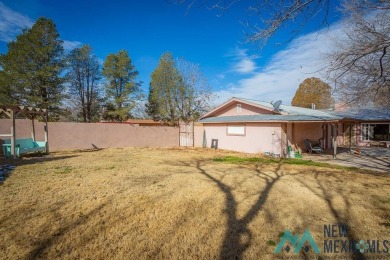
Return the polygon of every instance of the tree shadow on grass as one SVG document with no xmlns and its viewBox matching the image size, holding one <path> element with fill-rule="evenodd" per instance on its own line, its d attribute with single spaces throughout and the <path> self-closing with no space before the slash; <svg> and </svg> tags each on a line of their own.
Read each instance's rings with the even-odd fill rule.
<svg viewBox="0 0 390 260">
<path fill-rule="evenodd" d="M 224 183 L 223 180 L 226 176 L 226 173 L 219 178 L 215 177 L 206 171 L 204 165 L 210 161 L 200 160 L 195 160 L 194 163 L 181 161 L 180 164 L 189 167 L 195 167 L 200 174 L 206 177 L 213 182 L 224 195 L 225 199 L 225 209 L 224 211 L 227 217 L 227 226 L 220 252 L 220 259 L 243 259 L 243 254 L 251 245 L 252 237 L 252 233 L 248 226 L 263 208 L 264 205 L 268 198 L 269 194 L 276 183 L 285 175 L 281 168 L 281 161 L 276 165 L 273 174 L 263 173 L 257 164 L 256 167 L 251 177 L 260 179 L 260 181 L 265 183 L 265 186 L 257 196 L 255 201 L 243 217 L 238 217 L 237 208 L 239 203 L 233 193 L 234 187 Z M 239 185 L 249 179 L 247 178 L 237 184 Z"/>
<path fill-rule="evenodd" d="M 69 222 L 62 226 L 50 235 L 46 236 L 37 242 L 35 247 L 30 252 L 27 259 L 33 259 L 40 258 L 44 257 L 45 251 L 50 248 L 55 244 L 65 235 L 72 230 L 80 226 L 84 225 L 94 217 L 100 213 L 102 209 L 106 207 L 111 201 L 109 198 L 106 202 L 100 204 L 95 208 L 88 212 L 87 214 L 79 216 L 77 219 L 72 222 Z M 83 233 L 83 243 L 78 245 L 80 248 L 94 238 L 90 235 L 88 235 L 88 232 L 92 232 L 94 230 L 88 230 Z M 57 211 L 60 207 L 58 207 L 54 213 L 58 214 Z M 48 223 L 49 227 L 52 223 Z"/>
<path fill-rule="evenodd" d="M 345 211 L 337 210 L 334 199 L 335 195 L 331 191 L 332 189 L 326 185 L 326 182 L 322 182 L 319 177 L 320 172 L 314 172 L 314 178 L 315 178 L 318 190 L 314 189 L 304 181 L 297 178 L 294 178 L 299 182 L 316 196 L 325 202 L 332 216 L 336 220 L 336 224 L 348 226 L 348 229 L 346 235 L 349 241 L 355 241 L 354 243 L 350 243 L 350 245 L 354 245 L 359 242 L 359 241 L 353 229 L 352 230 L 350 225 L 351 219 L 351 202 L 350 202 L 347 194 L 341 189 L 339 189 L 337 195 L 340 195 L 345 206 Z M 362 260 L 366 259 L 364 255 L 359 251 L 354 248 L 349 249 L 354 252 L 350 255 L 351 259 L 358 260 Z M 332 173 L 330 176 L 335 178 L 339 181 L 343 181 L 337 176 Z"/>
<path fill-rule="evenodd" d="M 31 156 L 20 158 L 15 159 L 5 158 L 0 158 L 0 165 L 4 165 L 5 164 L 17 166 L 27 165 L 41 163 L 53 161 L 58 161 L 76 157 L 78 157 L 78 155 L 73 155 L 53 156 L 47 155 L 41 156 L 33 155 L 35 156 Z"/>
<path fill-rule="evenodd" d="M 225 179 L 228 174 L 226 171 L 220 170 L 215 171 L 224 174 L 213 174 L 207 171 L 207 164 L 211 162 L 209 160 L 194 160 L 185 162 L 181 161 L 179 165 L 196 168 L 199 173 L 204 176 L 217 186 L 220 191 L 224 194 L 224 205 L 227 222 L 227 226 L 220 251 L 220 259 L 242 259 L 245 251 L 250 247 L 253 235 L 248 225 L 255 219 L 259 212 L 264 211 L 266 215 L 272 222 L 276 221 L 264 207 L 269 195 L 276 183 L 286 176 L 296 176 L 293 178 L 315 196 L 321 199 L 329 210 L 325 211 L 334 219 L 336 223 L 323 223 L 326 224 L 337 224 L 350 226 L 353 215 L 351 208 L 352 206 L 348 193 L 343 187 L 332 186 L 328 177 L 334 177 L 337 182 L 347 181 L 341 176 L 336 175 L 343 171 L 329 172 L 325 169 L 318 169 L 315 167 L 304 167 L 293 172 L 283 167 L 283 161 L 280 161 L 273 166 L 268 164 L 268 167 L 274 167 L 273 171 L 265 171 L 261 169 L 262 165 L 257 165 L 249 164 L 245 167 L 250 176 L 236 182 L 232 185 L 226 183 Z M 256 182 L 256 178 L 259 182 L 259 185 L 266 185 L 257 193 L 255 202 L 249 207 L 244 216 L 239 217 L 237 212 L 239 202 L 233 192 L 237 186 L 241 186 L 246 181 Z M 349 228 L 346 239 L 350 241 L 357 241 L 357 232 Z M 351 259 L 365 259 L 365 255 L 353 249 L 353 253 L 348 255 Z M 306 229 L 311 224 L 309 219 L 304 216 L 297 215 L 302 219 L 302 224 Z M 364 175 L 385 177 L 387 174 L 379 173 L 360 173 Z M 301 249 L 300 256 L 305 259 L 312 257 Z M 339 209 L 338 205 L 346 205 L 343 209 Z M 341 202 L 334 196 L 341 196 Z M 297 212 L 291 212 L 291 214 L 300 214 Z M 326 176 L 321 176 L 321 174 L 326 174 Z M 240 166 L 234 165 L 235 168 Z"/>
</svg>

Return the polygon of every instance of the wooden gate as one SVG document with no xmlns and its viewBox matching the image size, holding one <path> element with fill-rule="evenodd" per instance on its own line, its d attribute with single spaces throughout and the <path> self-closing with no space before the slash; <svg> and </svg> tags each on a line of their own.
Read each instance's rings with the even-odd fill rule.
<svg viewBox="0 0 390 260">
<path fill-rule="evenodd" d="M 185 123 L 187 122 L 180 122 L 179 125 L 179 138 L 180 138 L 179 142 L 180 146 L 186 147 L 193 146 L 194 146 L 194 126 L 193 122 Z"/>
</svg>

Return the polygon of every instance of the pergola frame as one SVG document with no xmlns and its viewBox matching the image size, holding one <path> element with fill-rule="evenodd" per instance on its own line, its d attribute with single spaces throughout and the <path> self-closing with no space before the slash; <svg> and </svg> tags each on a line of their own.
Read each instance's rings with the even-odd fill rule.
<svg viewBox="0 0 390 260">
<path fill-rule="evenodd" d="M 26 106 L 8 105 L 0 105 L 0 114 L 4 113 L 6 115 L 11 119 L 11 134 L 0 134 L 0 137 L 10 137 L 11 141 L 11 154 L 14 159 L 16 158 L 15 144 L 16 136 L 16 132 L 15 128 L 16 126 L 15 121 L 17 114 L 23 114 L 30 119 L 32 124 L 31 135 L 34 142 L 35 140 L 35 130 L 34 119 L 37 117 L 41 117 L 44 122 L 44 130 L 46 153 L 50 152 L 49 151 L 48 140 L 48 113 L 47 109 L 43 109 L 39 108 Z"/>
</svg>

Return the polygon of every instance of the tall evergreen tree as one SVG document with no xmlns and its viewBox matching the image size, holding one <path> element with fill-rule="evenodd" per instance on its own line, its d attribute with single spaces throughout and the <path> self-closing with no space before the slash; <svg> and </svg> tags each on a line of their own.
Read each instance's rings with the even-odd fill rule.
<svg viewBox="0 0 390 260">
<path fill-rule="evenodd" d="M 159 106 L 157 93 L 155 93 L 155 89 L 152 86 L 152 84 L 150 84 L 149 89 L 148 101 L 145 105 L 146 109 L 145 109 L 148 116 L 150 116 L 153 120 L 158 121 L 162 120 L 161 119 L 159 112 Z"/>
<path fill-rule="evenodd" d="M 99 82 L 101 78 L 101 73 L 98 58 L 93 53 L 92 49 L 89 45 L 85 45 L 80 48 L 77 48 L 71 51 L 67 58 L 67 64 L 69 68 L 66 77 L 69 84 L 69 93 L 71 97 L 71 102 L 73 107 L 82 118 L 83 122 L 89 122 L 99 120 L 99 97 L 101 92 Z"/>
<path fill-rule="evenodd" d="M 135 105 L 135 100 L 139 99 L 142 95 L 140 87 L 141 83 L 135 81 L 138 74 L 126 50 L 122 50 L 115 54 L 109 54 L 104 63 L 103 70 L 103 74 L 106 78 L 108 82 L 106 86 L 106 97 L 109 101 L 107 107 L 107 116 L 108 118 L 117 120 L 121 122 L 129 118 L 131 111 Z"/>
<path fill-rule="evenodd" d="M 55 25 L 52 20 L 41 17 L 36 22 L 30 29 L 26 29 L 12 42 L 8 43 L 8 53 L 0 55 L 0 65 L 2 69 L 0 76 L 0 82 L 2 83 L 1 96 L 3 96 L 0 102 L 36 106 L 49 109 L 50 112 L 56 112 L 63 97 L 63 79 L 60 75 L 64 67 L 63 51 L 62 42 L 60 39 Z"/>
</svg>

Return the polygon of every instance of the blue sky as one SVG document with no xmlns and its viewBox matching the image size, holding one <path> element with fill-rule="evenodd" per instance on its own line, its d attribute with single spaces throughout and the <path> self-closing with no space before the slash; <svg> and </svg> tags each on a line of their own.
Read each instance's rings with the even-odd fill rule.
<svg viewBox="0 0 390 260">
<path fill-rule="evenodd" d="M 247 28 L 242 23 L 256 24 L 255 17 L 248 15 L 246 0 L 234 6 L 224 13 L 217 10 L 210 10 L 197 4 L 187 11 L 187 5 L 176 5 L 164 0 L 156 1 L 137 0 L 133 1 L 72 0 L 64 1 L 40 0 L 0 0 L 0 53 L 7 52 L 7 43 L 15 38 L 23 28 L 31 26 L 38 17 L 45 16 L 54 21 L 67 50 L 86 44 L 90 44 L 98 57 L 103 61 L 108 54 L 124 49 L 128 51 L 139 73 L 139 80 L 144 82 L 142 88 L 147 92 L 151 73 L 155 68 L 162 53 L 169 50 L 176 57 L 181 57 L 199 65 L 204 75 L 218 96 L 216 102 L 222 102 L 233 96 L 258 99 L 268 101 L 282 99 L 284 104 L 289 104 L 300 82 L 309 77 L 322 75 L 317 71 L 321 66 L 324 53 L 331 48 L 331 39 L 339 32 L 340 23 L 335 23 L 336 17 L 329 17 L 330 26 L 326 28 L 320 19 L 313 20 L 294 40 L 281 44 L 290 38 L 289 32 L 297 28 L 289 27 L 278 33 L 262 51 L 254 45 L 242 44 Z"/>
</svg>

